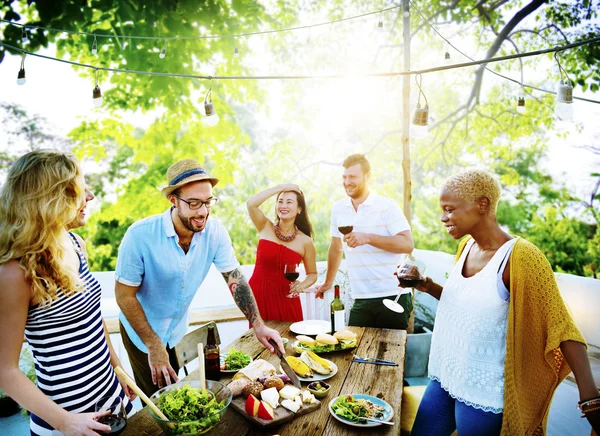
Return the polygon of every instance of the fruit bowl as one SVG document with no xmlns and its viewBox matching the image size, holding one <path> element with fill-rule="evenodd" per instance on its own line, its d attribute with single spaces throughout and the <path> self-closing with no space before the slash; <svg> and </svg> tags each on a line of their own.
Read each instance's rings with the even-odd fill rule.
<svg viewBox="0 0 600 436">
<path fill-rule="evenodd" d="M 214 428 L 220 421 L 223 415 L 232 401 L 232 393 L 230 389 L 222 383 L 216 381 L 206 380 L 206 387 L 209 394 L 209 400 L 214 399 L 218 404 L 213 404 L 208 411 L 202 410 L 201 416 L 190 420 L 186 420 L 182 419 L 178 420 L 173 419 L 167 420 L 161 419 L 148 407 L 149 413 L 167 435 L 183 435 L 181 436 L 205 434 Z M 190 397 L 184 394 L 184 389 L 188 386 L 197 392 L 200 390 L 200 383 L 197 379 L 192 381 L 183 381 L 165 387 L 154 393 L 150 398 L 168 418 L 179 412 L 175 407 L 179 405 L 182 409 L 186 408 L 186 399 Z M 178 393 L 182 394 L 176 400 L 172 397 Z M 192 398 L 192 403 L 196 400 Z"/>
</svg>

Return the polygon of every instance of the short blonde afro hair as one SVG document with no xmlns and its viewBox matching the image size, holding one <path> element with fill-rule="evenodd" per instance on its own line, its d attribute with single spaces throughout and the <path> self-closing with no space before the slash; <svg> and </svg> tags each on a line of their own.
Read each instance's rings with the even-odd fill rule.
<svg viewBox="0 0 600 436">
<path fill-rule="evenodd" d="M 487 197 L 490 201 L 490 212 L 495 215 L 501 192 L 501 188 L 500 184 L 492 174 L 486 171 L 480 170 L 468 170 L 454 175 L 445 181 L 442 190 L 448 191 L 469 203 L 473 203 L 483 197 Z"/>
</svg>

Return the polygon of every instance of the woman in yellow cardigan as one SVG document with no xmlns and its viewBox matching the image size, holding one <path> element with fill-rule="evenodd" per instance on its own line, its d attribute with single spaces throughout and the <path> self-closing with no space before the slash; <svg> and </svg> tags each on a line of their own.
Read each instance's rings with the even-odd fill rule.
<svg viewBox="0 0 600 436">
<path fill-rule="evenodd" d="M 426 292 L 440 300 L 437 311 L 429 363 L 430 382 L 419 407 L 412 431 L 413 435 L 449 435 L 457 428 L 459 436 L 480 435 L 544 435 L 553 392 L 572 369 L 576 379 L 581 400 L 580 408 L 597 433 L 600 426 L 600 397 L 591 372 L 584 339 L 571 318 L 561 297 L 550 265 L 539 249 L 524 239 L 513 237 L 502 230 L 496 219 L 496 208 L 500 195 L 500 185 L 490 173 L 474 170 L 455 175 L 445 182 L 440 195 L 441 220 L 449 234 L 456 240 L 470 234 L 460 244 L 454 268 L 443 288 L 429 278 L 416 289 Z"/>
</svg>

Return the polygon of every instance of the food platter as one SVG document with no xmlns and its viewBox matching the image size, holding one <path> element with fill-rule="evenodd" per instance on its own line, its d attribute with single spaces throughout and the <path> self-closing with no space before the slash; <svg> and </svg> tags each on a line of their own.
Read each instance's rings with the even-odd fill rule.
<svg viewBox="0 0 600 436">
<path fill-rule="evenodd" d="M 298 376 L 299 379 L 304 382 L 309 382 L 326 380 L 333 377 L 338 372 L 338 368 L 336 364 L 326 359 L 330 363 L 333 369 L 333 371 L 327 375 L 314 372 L 313 376 L 311 377 L 304 377 Z"/>
<path fill-rule="evenodd" d="M 350 394 L 356 399 L 362 399 L 367 400 L 376 405 L 384 408 L 383 415 L 384 416 L 376 418 L 382 421 L 389 421 L 393 418 L 394 412 L 391 406 L 385 401 L 377 397 L 364 394 Z M 382 424 L 374 422 L 368 421 L 364 423 L 358 423 L 337 415 L 334 411 L 332 406 L 340 397 L 344 397 L 348 395 L 343 395 L 335 398 L 330 401 L 328 407 L 330 413 L 334 418 L 343 423 L 354 427 L 363 428 L 380 426 Z"/>
<path fill-rule="evenodd" d="M 319 320 L 303 320 L 305 321 L 296 322 L 290 325 L 290 330 L 296 334 L 305 335 L 315 336 L 322 333 L 327 333 L 331 332 L 331 324 L 329 321 Z"/>
<path fill-rule="evenodd" d="M 241 369 L 243 369 L 243 368 L 239 368 L 239 369 L 231 370 L 227 370 L 221 369 L 221 373 L 229 374 L 233 374 L 238 372 Z M 224 364 L 225 360 L 228 355 L 228 353 L 223 353 L 225 354 L 220 354 L 220 365 L 222 366 Z M 250 361 L 248 365 L 254 361 L 250 355 Z"/>
<path fill-rule="evenodd" d="M 314 351 L 312 347 L 307 348 L 305 347 L 298 347 L 299 341 L 297 340 L 292 342 L 291 346 L 292 348 L 295 352 L 300 354 L 301 349 L 302 350 L 310 350 L 320 355 L 325 354 L 342 351 L 348 351 L 357 348 L 357 345 L 351 346 L 343 349 L 339 343 L 335 345 L 333 350 L 327 351 Z"/>
<path fill-rule="evenodd" d="M 325 375 L 326 374 L 320 374 L 313 371 L 314 372 L 313 376 L 309 377 L 303 377 L 298 374 L 295 375 L 297 375 L 299 380 L 303 382 L 323 381 L 331 378 L 338 373 L 338 368 L 336 364 L 329 360 L 325 359 L 330 364 L 333 369 L 334 370 L 330 373 Z M 281 369 L 280 367 L 281 372 L 283 372 Z"/>
</svg>

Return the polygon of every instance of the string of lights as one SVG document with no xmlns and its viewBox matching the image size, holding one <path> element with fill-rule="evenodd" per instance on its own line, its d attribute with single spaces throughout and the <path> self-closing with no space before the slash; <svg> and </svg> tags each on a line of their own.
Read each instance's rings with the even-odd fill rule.
<svg viewBox="0 0 600 436">
<path fill-rule="evenodd" d="M 479 60 L 475 60 L 464 53 L 448 40 L 428 21 L 420 10 L 411 2 L 412 6 L 431 29 L 451 47 L 471 61 L 409 71 L 353 74 L 312 75 L 215 76 L 191 74 L 156 72 L 105 67 L 67 60 L 32 52 L 0 41 L 0 46 L 21 54 L 22 58 L 17 83 L 22 86 L 26 81 L 24 63 L 27 55 L 60 62 L 94 70 L 95 84 L 93 91 L 93 101 L 97 106 L 102 104 L 102 95 L 99 84 L 99 71 L 116 73 L 209 80 L 210 86 L 205 99 L 205 111 L 211 126 L 217 123 L 219 118 L 214 109 L 211 96 L 212 80 L 270 80 L 337 79 L 404 76 L 415 75 L 419 89 L 419 100 L 422 95 L 425 100 L 425 107 L 418 106 L 412 124 L 420 128 L 415 129 L 427 133 L 428 123 L 428 105 L 422 86 L 422 75 L 424 74 L 481 65 L 493 74 L 520 85 L 517 112 L 525 113 L 525 87 L 557 95 L 556 115 L 560 119 L 571 119 L 573 98 L 599 104 L 599 101 L 577 97 L 573 97 L 571 81 L 560 63 L 558 56 L 559 52 L 584 45 L 600 42 L 599 37 L 544 49 Z M 537 56 L 552 52 L 562 75 L 557 93 L 528 85 L 523 83 L 523 73 L 521 69 L 521 82 L 501 74 L 487 67 L 487 64 L 515 59 L 521 60 L 526 57 Z M 4 20 L 0 22 L 22 27 L 22 41 L 25 45 L 29 40 L 28 30 L 33 28 L 66 33 L 93 36 L 92 55 L 98 52 L 97 37 L 159 40 L 164 43 L 159 55 L 161 59 L 166 57 L 168 42 L 181 39 L 230 38 L 305 29 L 332 24 L 378 14 L 377 32 L 383 29 L 383 13 L 401 7 L 394 6 L 389 8 L 327 22 L 284 29 L 275 29 L 258 32 L 229 35 L 211 35 L 188 37 L 151 37 L 111 35 L 72 31 L 19 24 Z M 446 62 L 451 58 L 448 50 L 445 54 Z M 234 51 L 234 56 L 239 56 L 237 44 Z"/>
<path fill-rule="evenodd" d="M 108 72 L 168 77 L 173 77 L 208 80 L 287 80 L 338 79 L 380 77 L 388 77 L 423 74 L 463 68 L 485 64 L 499 62 L 516 59 L 563 51 L 584 45 L 600 42 L 600 37 L 578 41 L 570 44 L 532 51 L 519 53 L 486 59 L 477 60 L 416 70 L 375 73 L 347 74 L 299 75 L 269 75 L 247 76 L 220 76 L 193 74 L 174 73 L 156 72 L 104 67 L 57 58 L 29 51 L 0 41 L 0 45 L 22 54 L 64 63 L 84 68 Z"/>
<path fill-rule="evenodd" d="M 439 37 L 445 41 L 447 45 L 451 47 L 460 54 L 473 62 L 474 59 L 462 51 L 449 40 L 440 33 L 414 4 L 415 3 L 410 2 L 413 8 L 421 17 L 424 21 Z M 553 91 L 537 87 L 524 83 L 522 78 L 520 82 L 517 80 L 497 72 L 490 68 L 485 67 L 486 70 L 504 79 L 519 85 L 525 88 L 533 89 L 538 91 L 556 95 L 557 93 Z M 579 97 L 573 96 L 573 99 L 584 101 L 597 104 L 600 104 L 600 101 Z M 450 57 L 448 50 L 445 54 L 445 59 L 449 61 Z"/>
<path fill-rule="evenodd" d="M 306 29 L 310 29 L 358 19 L 379 14 L 378 28 L 383 28 L 383 22 L 380 14 L 400 8 L 402 5 L 395 5 L 390 7 L 357 15 L 319 23 L 303 25 L 288 28 L 276 29 L 272 29 L 261 31 L 224 35 L 170 36 L 171 37 L 128 35 L 120 35 L 91 32 L 74 31 L 70 30 L 47 27 L 18 23 L 8 20 L 0 19 L 0 23 L 21 27 L 24 35 L 29 30 L 33 29 L 66 34 L 77 35 L 92 36 L 96 38 L 119 39 L 157 40 L 162 41 L 187 40 L 215 39 L 230 38 L 238 38 L 277 33 L 290 32 Z"/>
</svg>

